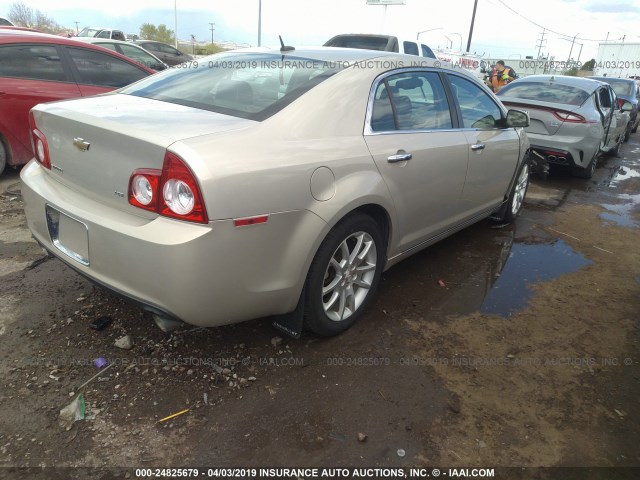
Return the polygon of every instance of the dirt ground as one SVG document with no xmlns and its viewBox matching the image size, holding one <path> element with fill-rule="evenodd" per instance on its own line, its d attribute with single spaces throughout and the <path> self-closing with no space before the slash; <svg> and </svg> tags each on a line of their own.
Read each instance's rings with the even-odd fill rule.
<svg viewBox="0 0 640 480">
<path fill-rule="evenodd" d="M 640 467 L 640 134 L 634 134 L 619 158 L 603 158 L 593 179 L 586 182 L 557 172 L 545 179 L 534 179 L 522 214 L 514 224 L 500 228 L 484 221 L 418 254 L 385 273 L 375 301 L 358 325 L 337 338 L 323 339 L 307 333 L 299 341 L 283 337 L 264 319 L 216 329 L 183 328 L 165 335 L 145 313 L 93 285 L 55 259 L 47 258 L 26 230 L 17 172 L 4 173 L 0 184 L 0 477 L 17 478 L 15 467 L 171 467 L 207 466 L 432 467 Z M 59 412 L 81 393 L 86 403 L 85 419 L 76 421 L 68 431 L 59 422 Z M 89 322 L 101 316 L 110 316 L 113 322 L 101 332 L 88 328 Z M 113 342 L 129 334 L 135 343 L 129 351 L 116 347 Z M 101 371 L 94 362 L 101 357 L 108 363 Z M 185 413 L 164 422 L 160 419 L 187 409 Z"/>
</svg>

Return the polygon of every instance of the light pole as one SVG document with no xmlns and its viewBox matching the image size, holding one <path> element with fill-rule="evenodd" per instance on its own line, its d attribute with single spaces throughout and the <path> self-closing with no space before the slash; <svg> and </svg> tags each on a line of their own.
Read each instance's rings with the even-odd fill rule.
<svg viewBox="0 0 640 480">
<path fill-rule="evenodd" d="M 174 0 L 174 26 L 175 44 L 175 48 L 178 49 L 178 40 L 177 21 L 177 0 Z"/>
<path fill-rule="evenodd" d="M 427 29 L 429 30 L 421 31 L 417 32 L 416 39 L 417 42 L 419 40 L 419 36 L 420 34 L 429 32 L 431 31 L 440 30 L 444 29 L 441 27 L 436 27 L 438 28 Z"/>
<path fill-rule="evenodd" d="M 261 46 L 261 22 L 262 10 L 261 3 L 262 5 L 262 0 L 259 0 L 258 22 L 258 46 Z"/>
<path fill-rule="evenodd" d="M 77 21 L 73 22 L 76 24 L 76 31 L 78 32 L 76 32 L 78 35 L 79 31 L 79 22 Z"/>
<path fill-rule="evenodd" d="M 462 52 L 462 46 L 463 40 L 461 34 L 454 32 L 450 32 L 451 35 L 456 35 L 458 36 L 460 40 L 460 44 L 459 51 Z"/>
<path fill-rule="evenodd" d="M 447 48 L 451 50 L 452 50 L 452 43 L 453 43 L 451 39 L 446 35 L 444 35 L 448 42 L 447 44 Z"/>
</svg>

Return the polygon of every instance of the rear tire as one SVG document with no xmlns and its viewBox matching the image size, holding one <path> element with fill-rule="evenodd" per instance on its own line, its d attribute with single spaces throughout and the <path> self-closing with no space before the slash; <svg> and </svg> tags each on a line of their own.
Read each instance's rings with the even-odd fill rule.
<svg viewBox="0 0 640 480">
<path fill-rule="evenodd" d="M 379 283 L 384 263 L 384 243 L 380 226 L 368 215 L 361 213 L 355 213 L 343 219 L 329 232 L 319 248 L 309 270 L 305 292 L 305 323 L 308 329 L 319 335 L 330 336 L 338 334 L 348 329 L 358 320 L 372 299 Z"/>
<path fill-rule="evenodd" d="M 588 166 L 584 168 L 574 167 L 573 171 L 573 175 L 580 178 L 588 179 L 592 178 L 592 177 L 595 172 L 597 165 L 598 152 L 597 151 Z"/>
<path fill-rule="evenodd" d="M 1 139 L 0 142 L 0 175 L 2 174 L 6 166 L 7 162 L 7 151 Z"/>
</svg>

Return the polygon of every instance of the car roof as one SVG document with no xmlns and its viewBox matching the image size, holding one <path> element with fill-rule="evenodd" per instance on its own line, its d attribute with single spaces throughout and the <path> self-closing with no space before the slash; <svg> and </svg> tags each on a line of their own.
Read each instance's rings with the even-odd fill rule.
<svg viewBox="0 0 640 480">
<path fill-rule="evenodd" d="M 5 29 L 0 29 L 0 43 L 8 43 L 30 41 L 46 43 L 50 43 L 75 44 L 75 41 L 63 36 L 48 34 L 32 30 L 21 30 L 9 28 Z"/>
<path fill-rule="evenodd" d="M 385 51 L 335 47 L 308 47 L 304 46 L 295 48 L 295 50 L 284 52 L 285 61 L 287 56 L 296 57 L 301 57 L 319 61 L 336 62 L 358 62 L 362 61 L 382 58 L 390 60 L 395 60 L 404 64 L 408 67 L 413 66 L 439 66 L 436 64 L 447 66 L 447 62 L 440 61 L 430 58 Z M 235 53 L 265 53 L 277 55 L 281 55 L 280 50 L 276 48 L 255 47 L 229 51 Z"/>
<path fill-rule="evenodd" d="M 89 26 L 82 29 L 84 30 L 86 28 L 86 29 L 95 30 L 109 30 L 113 31 L 114 30 L 119 31 L 119 29 L 117 29 L 106 27 L 99 27 Z"/>
<path fill-rule="evenodd" d="M 636 80 L 628 78 L 611 77 L 595 76 L 590 76 L 586 78 L 588 78 L 593 79 L 607 83 L 611 81 L 622 82 L 628 82 L 630 83 L 637 82 Z"/>
<path fill-rule="evenodd" d="M 601 86 L 607 83 L 595 79 L 562 75 L 530 75 L 522 78 L 513 83 L 532 82 L 537 82 L 544 83 L 553 82 L 558 84 L 576 87 L 591 93 L 598 89 Z"/>
<path fill-rule="evenodd" d="M 73 37 L 74 40 L 80 41 L 84 43 L 98 44 L 103 43 L 110 43 L 119 44 L 132 45 L 134 42 L 123 41 L 115 39 L 106 38 L 90 37 Z M 143 49 L 138 45 L 133 44 L 138 48 Z"/>
</svg>

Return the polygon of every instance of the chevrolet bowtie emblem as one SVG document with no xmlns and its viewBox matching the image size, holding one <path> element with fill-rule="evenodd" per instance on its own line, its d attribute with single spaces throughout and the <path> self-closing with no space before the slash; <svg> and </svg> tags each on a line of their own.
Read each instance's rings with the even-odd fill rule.
<svg viewBox="0 0 640 480">
<path fill-rule="evenodd" d="M 75 137 L 73 141 L 73 145 L 81 151 L 88 151 L 90 147 L 90 143 L 85 141 L 84 140 L 84 139 L 79 137 Z"/>
</svg>

